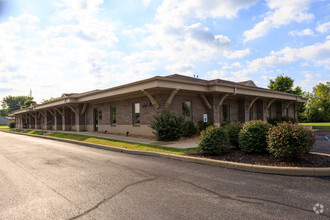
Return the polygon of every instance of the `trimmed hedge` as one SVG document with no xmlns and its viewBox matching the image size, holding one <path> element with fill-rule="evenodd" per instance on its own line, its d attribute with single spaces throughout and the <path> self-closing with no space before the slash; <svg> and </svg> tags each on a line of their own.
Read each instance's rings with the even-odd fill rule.
<svg viewBox="0 0 330 220">
<path fill-rule="evenodd" d="M 158 140 L 163 141 L 174 141 L 178 140 L 182 136 L 184 119 L 182 116 L 179 116 L 175 113 L 167 109 L 165 109 L 159 114 L 154 116 L 154 119 L 150 126 L 154 131 L 153 132 L 156 136 Z"/>
<path fill-rule="evenodd" d="M 240 122 L 236 121 L 237 122 L 231 122 L 225 125 L 224 124 L 224 129 L 227 131 L 228 137 L 230 141 L 231 146 L 237 148 L 239 148 L 239 144 L 238 139 L 239 134 L 243 126 L 244 125 Z"/>
<path fill-rule="evenodd" d="M 283 122 L 271 128 L 267 136 L 268 151 L 271 153 L 277 158 L 285 160 L 292 160 L 301 158 L 309 153 L 315 141 L 315 136 L 312 130 L 309 129 L 297 124 Z"/>
<path fill-rule="evenodd" d="M 261 120 L 257 121 L 253 121 L 244 123 L 243 127 L 240 132 L 238 137 L 239 147 L 240 147 L 242 151 L 249 153 L 263 153 L 267 152 L 267 146 L 266 137 L 270 126 L 267 122 L 259 121 Z"/>
<path fill-rule="evenodd" d="M 213 127 L 209 127 L 205 129 L 207 130 L 202 131 L 200 137 L 200 142 L 199 144 L 200 150 L 204 153 L 216 155 L 224 153 L 230 146 L 230 144 L 228 136 L 224 128 Z"/>
</svg>

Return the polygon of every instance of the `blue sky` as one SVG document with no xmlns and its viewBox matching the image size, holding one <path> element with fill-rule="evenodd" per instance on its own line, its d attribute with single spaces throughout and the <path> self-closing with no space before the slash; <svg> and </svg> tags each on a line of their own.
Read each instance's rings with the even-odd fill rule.
<svg viewBox="0 0 330 220">
<path fill-rule="evenodd" d="M 8 95 L 28 95 L 31 88 L 35 99 L 39 102 L 50 97 L 59 97 L 62 93 L 75 92 L 82 92 L 95 89 L 103 89 L 158 75 L 167 75 L 177 73 L 207 79 L 219 78 L 235 81 L 254 80 L 259 87 L 266 87 L 270 79 L 282 73 L 295 79 L 295 86 L 300 86 L 306 91 L 310 91 L 317 83 L 330 81 L 330 2 L 323 0 L 270 0 L 266 1 L 250 0 L 123 0 L 119 1 L 87 0 L 0 0 L 0 99 Z"/>
</svg>

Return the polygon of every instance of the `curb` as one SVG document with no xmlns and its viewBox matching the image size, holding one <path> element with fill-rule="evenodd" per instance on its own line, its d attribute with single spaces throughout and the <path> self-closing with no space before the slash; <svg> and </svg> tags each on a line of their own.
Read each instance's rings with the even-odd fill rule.
<svg viewBox="0 0 330 220">
<path fill-rule="evenodd" d="M 45 136 L 11 132 L 7 131 L 0 130 L 2 132 L 21 135 L 36 137 L 46 139 L 68 143 L 78 144 L 84 146 L 100 149 L 130 154 L 146 156 L 152 156 L 165 158 L 194 163 L 202 164 L 206 165 L 238 170 L 252 172 L 257 173 L 274 174 L 294 176 L 308 176 L 313 177 L 326 176 L 330 176 L 330 167 L 322 167 L 318 168 L 308 167 L 276 167 L 260 165 L 257 165 L 242 163 L 226 161 L 210 159 L 206 158 L 200 158 L 188 156 L 177 155 L 164 153 L 133 150 L 115 147 L 98 144 L 95 144 L 78 141 Z M 315 154 L 324 155 L 328 156 L 330 155 L 318 153 L 312 153 Z"/>
</svg>

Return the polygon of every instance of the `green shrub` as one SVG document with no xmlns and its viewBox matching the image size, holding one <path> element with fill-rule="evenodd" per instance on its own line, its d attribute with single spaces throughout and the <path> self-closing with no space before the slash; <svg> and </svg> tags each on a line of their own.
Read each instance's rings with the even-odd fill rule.
<svg viewBox="0 0 330 220">
<path fill-rule="evenodd" d="M 200 132 L 206 129 L 207 127 L 214 126 L 214 122 L 213 121 L 209 121 L 205 122 L 203 120 L 199 120 L 197 125 L 199 132 Z"/>
<path fill-rule="evenodd" d="M 311 149 L 315 141 L 315 136 L 312 130 L 309 129 L 297 124 L 283 122 L 278 124 L 278 125 L 271 128 L 267 136 L 268 151 L 273 154 L 277 158 L 285 160 L 291 160 L 300 158 L 307 154 Z"/>
<path fill-rule="evenodd" d="M 267 152 L 267 147 L 266 136 L 270 126 L 267 122 L 263 122 L 259 120 L 260 121 L 253 121 L 244 123 L 243 127 L 240 132 L 238 140 L 241 150 L 248 153 L 262 153 Z"/>
<path fill-rule="evenodd" d="M 240 132 L 243 126 L 243 124 L 242 123 L 237 121 L 238 122 L 232 122 L 225 125 L 224 128 L 226 129 L 231 146 L 237 148 L 239 147 L 238 138 Z"/>
<path fill-rule="evenodd" d="M 230 144 L 228 136 L 224 128 L 212 127 L 213 126 L 206 128 L 207 129 L 201 132 L 201 133 L 199 146 L 201 151 L 204 153 L 211 154 L 215 154 L 215 155 L 224 153 L 230 146 Z"/>
<path fill-rule="evenodd" d="M 294 118 L 287 116 L 281 116 L 283 117 L 279 117 L 269 118 L 268 117 L 267 122 L 272 125 L 276 125 L 277 123 L 286 122 L 290 122 L 294 123 L 298 122 L 298 120 Z"/>
<path fill-rule="evenodd" d="M 153 132 L 156 136 L 158 140 L 163 141 L 174 141 L 179 139 L 182 135 L 182 131 L 184 119 L 183 117 L 176 114 L 167 109 L 165 109 L 159 114 L 154 116 L 154 119 L 150 126 L 154 131 Z"/>
<path fill-rule="evenodd" d="M 8 125 L 10 129 L 11 128 L 15 128 L 16 126 L 16 125 L 15 121 L 10 121 Z"/>
<path fill-rule="evenodd" d="M 195 125 L 192 121 L 188 120 L 185 120 L 183 124 L 183 136 L 186 137 L 190 137 L 196 134 L 197 133 L 197 129 Z"/>
</svg>

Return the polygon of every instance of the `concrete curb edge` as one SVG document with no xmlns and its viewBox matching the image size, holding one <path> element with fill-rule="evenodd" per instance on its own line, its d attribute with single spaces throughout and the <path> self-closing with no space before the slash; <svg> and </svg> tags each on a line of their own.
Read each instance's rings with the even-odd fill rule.
<svg viewBox="0 0 330 220">
<path fill-rule="evenodd" d="M 311 167 L 274 167 L 261 165 L 257 165 L 242 163 L 202 158 L 187 156 L 177 155 L 164 153 L 133 150 L 115 147 L 98 144 L 87 143 L 85 142 L 65 139 L 53 137 L 44 136 L 40 135 L 34 135 L 22 133 L 18 133 L 7 131 L 0 130 L 2 132 L 21 135 L 36 137 L 69 143 L 78 144 L 84 146 L 124 153 L 146 156 L 152 156 L 165 158 L 188 162 L 220 167 L 230 169 L 253 172 L 257 173 L 274 174 L 294 176 L 310 176 L 314 177 L 319 176 L 330 176 L 330 167 L 319 167 L 315 168 Z M 325 154 L 319 154 L 321 155 L 327 155 Z M 318 154 L 320 153 L 313 153 Z"/>
</svg>

